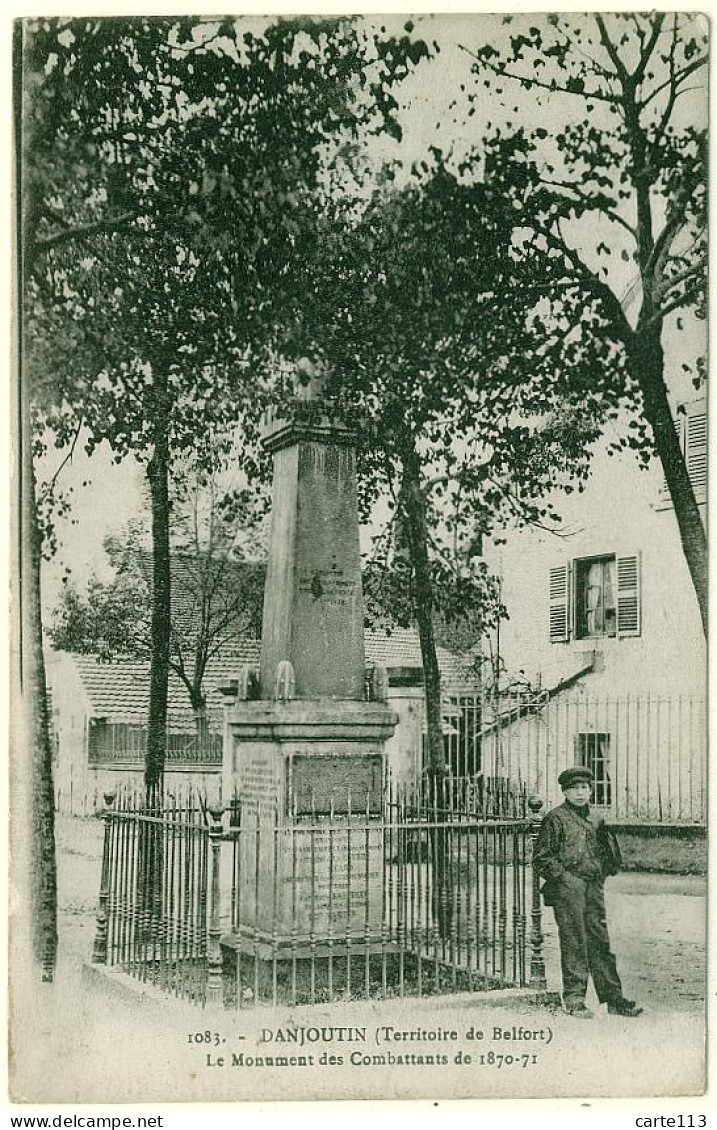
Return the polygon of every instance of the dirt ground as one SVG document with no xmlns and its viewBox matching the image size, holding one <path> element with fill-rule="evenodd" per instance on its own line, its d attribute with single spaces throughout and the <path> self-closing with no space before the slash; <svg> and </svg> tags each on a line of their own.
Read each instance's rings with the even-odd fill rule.
<svg viewBox="0 0 717 1130">
<path fill-rule="evenodd" d="M 665 1095 L 701 1093 L 704 1073 L 705 920 L 706 884 L 704 877 L 626 873 L 607 882 L 608 919 L 625 991 L 646 1007 L 639 1021 L 608 1017 L 602 1009 L 590 1023 L 573 1020 L 558 1011 L 509 1001 L 487 1004 L 477 993 L 469 997 L 365 1002 L 278 1010 L 259 1008 L 216 1016 L 181 1001 L 149 1001 L 88 988 L 81 974 L 92 948 L 101 851 L 101 821 L 62 818 L 58 821 L 60 929 L 60 960 L 55 984 L 16 995 L 13 1029 L 13 1093 L 19 1102 L 97 1102 L 192 1100 L 394 1097 L 499 1097 Z M 474 1044 L 462 1042 L 470 1027 L 481 1027 L 488 1042 L 495 1028 L 550 1031 L 549 1043 L 485 1043 L 481 1049 L 538 1057 L 522 1069 L 520 1060 L 509 1068 L 486 1062 L 485 1067 L 417 1068 L 359 1064 L 349 1070 L 225 1069 L 206 1064 L 207 1049 L 190 1044 L 191 1033 L 211 1028 L 233 1052 L 262 1053 L 262 1029 L 278 1025 L 364 1025 L 370 1036 L 382 1024 L 455 1029 L 464 1053 L 478 1050 Z M 551 910 L 544 913 L 546 967 L 550 988 L 559 989 L 557 942 Z M 329 1045 L 328 1051 L 344 1053 L 353 1049 Z M 397 1050 L 424 1050 L 411 1044 Z"/>
</svg>

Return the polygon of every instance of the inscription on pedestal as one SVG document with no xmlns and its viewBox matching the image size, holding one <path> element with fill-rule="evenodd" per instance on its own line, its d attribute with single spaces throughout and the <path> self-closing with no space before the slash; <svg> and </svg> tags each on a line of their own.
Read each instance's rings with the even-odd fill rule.
<svg viewBox="0 0 717 1130">
<path fill-rule="evenodd" d="M 257 751 L 258 752 L 243 752 L 239 776 L 240 791 L 244 810 L 249 813 L 257 813 L 276 808 L 279 804 L 281 784 L 277 760 L 273 755 Z"/>
<path fill-rule="evenodd" d="M 288 800 L 289 810 L 297 815 L 327 815 L 332 812 L 336 815 L 352 812 L 358 814 L 381 814 L 383 803 L 383 758 L 381 754 L 356 757 L 345 754 L 316 756 L 297 754 L 289 762 L 290 784 Z"/>
<path fill-rule="evenodd" d="M 383 835 L 380 827 L 335 827 L 304 832 L 300 825 L 288 833 L 296 838 L 291 851 L 291 870 L 284 874 L 284 911 L 300 935 L 327 937 L 339 940 L 349 935 L 360 940 L 363 936 L 377 937 L 381 928 L 383 912 Z"/>
</svg>

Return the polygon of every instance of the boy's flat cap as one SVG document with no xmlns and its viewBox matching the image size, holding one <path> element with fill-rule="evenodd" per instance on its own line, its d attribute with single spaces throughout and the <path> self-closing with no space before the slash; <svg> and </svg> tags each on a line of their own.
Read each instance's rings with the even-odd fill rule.
<svg viewBox="0 0 717 1130">
<path fill-rule="evenodd" d="M 592 785 L 594 782 L 594 776 L 592 772 L 589 768 L 582 766 L 576 766 L 567 769 L 560 773 L 558 780 L 559 785 L 564 789 L 586 782 Z"/>
</svg>

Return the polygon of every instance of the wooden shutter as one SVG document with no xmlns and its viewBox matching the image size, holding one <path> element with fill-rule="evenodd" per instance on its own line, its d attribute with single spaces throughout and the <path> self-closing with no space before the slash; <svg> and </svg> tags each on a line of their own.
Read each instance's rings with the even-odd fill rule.
<svg viewBox="0 0 717 1130">
<path fill-rule="evenodd" d="M 567 641 L 569 634 L 569 566 L 565 564 L 550 569 L 549 578 L 549 637 L 551 642 Z"/>
<path fill-rule="evenodd" d="M 707 497 L 707 412 L 705 403 L 698 403 L 688 407 L 685 429 L 685 458 L 688 472 L 692 485 L 697 503 L 705 502 Z"/>
<path fill-rule="evenodd" d="M 675 428 L 697 503 L 703 505 L 707 500 L 707 407 L 704 398 L 683 405 L 674 419 Z M 661 486 L 661 498 L 666 505 L 671 505 L 671 498 L 664 475 Z"/>
<path fill-rule="evenodd" d="M 622 636 L 639 636 L 641 632 L 641 596 L 640 589 L 641 583 L 639 554 L 618 556 L 616 560 L 617 588 L 617 635 Z"/>
</svg>

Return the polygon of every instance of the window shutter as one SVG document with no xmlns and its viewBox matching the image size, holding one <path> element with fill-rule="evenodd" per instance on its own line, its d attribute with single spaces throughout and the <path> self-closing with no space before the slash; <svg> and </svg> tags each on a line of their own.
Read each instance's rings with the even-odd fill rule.
<svg viewBox="0 0 717 1130">
<path fill-rule="evenodd" d="M 705 399 L 700 399 L 683 405 L 674 420 L 674 424 L 696 500 L 698 504 L 704 504 L 707 500 L 707 408 Z M 671 499 L 664 475 L 661 486 L 661 496 L 665 505 L 671 505 Z"/>
<path fill-rule="evenodd" d="M 703 402 L 688 408 L 685 436 L 685 456 L 688 473 L 694 490 L 696 501 L 700 503 L 706 501 L 707 493 L 707 417 L 706 406 Z"/>
<path fill-rule="evenodd" d="M 641 634 L 640 559 L 638 555 L 630 555 L 617 557 L 616 565 L 617 569 L 617 632 L 619 636 L 637 636 Z"/>
<path fill-rule="evenodd" d="M 559 642 L 568 640 L 569 630 L 569 573 L 568 564 L 549 569 L 549 637 L 551 642 Z"/>
</svg>

